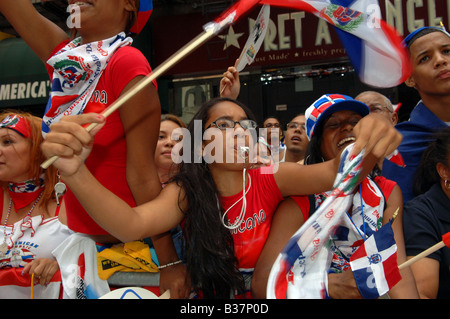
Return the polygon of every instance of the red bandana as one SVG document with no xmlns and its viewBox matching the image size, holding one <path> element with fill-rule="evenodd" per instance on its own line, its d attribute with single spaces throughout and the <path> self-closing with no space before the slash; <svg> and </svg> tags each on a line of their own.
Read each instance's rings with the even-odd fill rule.
<svg viewBox="0 0 450 319">
<path fill-rule="evenodd" d="M 14 204 L 14 209 L 17 214 L 18 210 L 27 206 L 31 203 L 34 202 L 41 193 L 41 191 L 39 190 L 31 193 L 15 193 L 11 191 L 8 191 L 11 198 Z"/>
<path fill-rule="evenodd" d="M 24 137 L 27 138 L 31 136 L 31 130 L 30 126 L 28 122 L 24 117 L 17 115 L 9 115 L 2 120 L 0 124 L 0 128 L 7 128 L 11 129 L 15 131 Z"/>
<path fill-rule="evenodd" d="M 36 181 L 33 179 L 20 183 L 8 183 L 8 190 L 10 197 L 14 203 L 14 207 L 15 211 L 24 207 L 35 201 L 42 191 L 44 184 L 44 176 L 42 175 L 39 180 L 39 184 L 36 186 Z"/>
</svg>

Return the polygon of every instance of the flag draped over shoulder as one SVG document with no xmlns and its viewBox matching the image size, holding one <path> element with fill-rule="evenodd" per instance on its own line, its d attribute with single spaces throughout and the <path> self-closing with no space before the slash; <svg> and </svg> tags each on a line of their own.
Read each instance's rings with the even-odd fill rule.
<svg viewBox="0 0 450 319">
<path fill-rule="evenodd" d="M 352 158 L 350 154 L 354 144 L 350 144 L 342 153 L 340 166 L 332 193 L 292 237 L 276 260 L 269 276 L 267 288 L 267 297 L 273 299 L 326 298 L 327 277 L 332 255 L 329 249 L 330 241 L 329 237 L 340 223 L 344 215 L 352 203 L 352 193 L 357 182 L 362 164 L 362 153 Z"/>
<path fill-rule="evenodd" d="M 261 0 L 260 4 L 267 4 L 275 6 L 289 7 L 313 13 L 318 17 L 325 20 L 334 26 L 361 81 L 375 87 L 392 87 L 400 84 L 406 80 L 411 71 L 407 49 L 403 46 L 401 38 L 394 28 L 381 19 L 381 12 L 377 0 Z"/>
</svg>

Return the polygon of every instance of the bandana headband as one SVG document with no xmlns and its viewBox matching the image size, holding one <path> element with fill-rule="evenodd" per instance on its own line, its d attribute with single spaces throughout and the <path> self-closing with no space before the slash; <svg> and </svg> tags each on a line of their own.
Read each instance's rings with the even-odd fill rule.
<svg viewBox="0 0 450 319">
<path fill-rule="evenodd" d="M 153 4 L 152 0 L 140 0 L 139 3 L 139 10 L 137 18 L 135 24 L 131 27 L 130 32 L 137 34 L 139 34 L 142 30 L 148 21 L 153 9 Z"/>
<path fill-rule="evenodd" d="M 31 130 L 30 126 L 28 122 L 24 117 L 17 115 L 9 115 L 3 119 L 0 124 L 0 128 L 6 128 L 11 129 L 15 131 L 21 135 L 26 138 L 29 138 L 31 135 Z"/>
</svg>

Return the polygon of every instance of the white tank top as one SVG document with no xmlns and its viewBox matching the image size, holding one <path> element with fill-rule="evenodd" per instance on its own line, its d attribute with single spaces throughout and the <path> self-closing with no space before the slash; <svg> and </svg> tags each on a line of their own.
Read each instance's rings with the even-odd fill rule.
<svg viewBox="0 0 450 319">
<path fill-rule="evenodd" d="M 7 267 L 22 267 L 33 260 L 39 258 L 47 258 L 55 260 L 52 251 L 69 236 L 73 233 L 68 227 L 60 222 L 57 216 L 43 220 L 43 215 L 28 218 L 26 217 L 22 220 L 15 223 L 14 225 L 0 226 L 0 244 L 3 243 L 6 234 L 6 242 L 9 248 L 5 256 L 0 256 L 0 268 Z"/>
</svg>

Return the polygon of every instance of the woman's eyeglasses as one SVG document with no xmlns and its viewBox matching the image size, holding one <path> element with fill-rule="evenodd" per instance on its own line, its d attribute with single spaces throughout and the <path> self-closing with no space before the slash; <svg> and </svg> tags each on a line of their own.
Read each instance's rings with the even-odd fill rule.
<svg viewBox="0 0 450 319">
<path fill-rule="evenodd" d="M 244 119 L 239 121 L 235 121 L 230 119 L 222 118 L 221 118 L 211 123 L 210 127 L 214 125 L 215 126 L 220 129 L 223 129 L 234 128 L 238 122 L 243 129 L 254 129 L 257 127 L 257 123 L 255 121 L 248 119 Z"/>
</svg>

